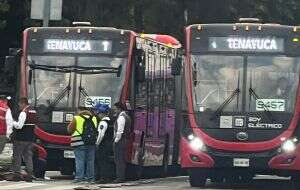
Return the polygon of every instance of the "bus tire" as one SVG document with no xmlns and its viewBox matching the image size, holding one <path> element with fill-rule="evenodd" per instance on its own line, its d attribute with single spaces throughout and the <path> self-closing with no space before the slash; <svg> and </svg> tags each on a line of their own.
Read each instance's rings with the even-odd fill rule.
<svg viewBox="0 0 300 190">
<path fill-rule="evenodd" d="M 138 153 L 138 164 L 136 168 L 137 179 L 141 179 L 143 175 L 144 165 L 145 148 L 145 134 L 146 133 L 142 132 L 141 139 L 139 146 Z"/>
<path fill-rule="evenodd" d="M 37 178 L 39 178 L 44 179 L 46 171 L 46 167 L 47 165 L 46 160 L 40 158 L 36 156 L 33 156 L 33 160 L 32 158 L 33 164 L 33 175 Z"/>
<path fill-rule="evenodd" d="M 64 168 L 60 170 L 61 175 L 71 175 L 69 176 L 73 175 L 74 170 L 73 172 L 73 170 L 69 170 L 69 169 Z"/>
<path fill-rule="evenodd" d="M 300 189 L 300 175 L 299 174 L 297 175 L 292 176 L 291 181 L 292 185 L 292 189 L 295 190 L 296 190 Z"/>
<path fill-rule="evenodd" d="M 219 185 L 223 183 L 224 181 L 224 180 L 223 176 L 219 176 L 215 175 L 211 177 L 211 182 L 216 184 Z"/>
<path fill-rule="evenodd" d="M 71 160 L 64 159 L 63 165 L 61 166 L 60 171 L 61 175 L 73 175 L 74 169 L 74 162 Z"/>
<path fill-rule="evenodd" d="M 162 177 L 164 177 L 168 176 L 168 172 L 169 156 L 169 134 L 166 134 L 165 139 L 164 145 L 165 143 L 165 145 L 163 157 L 162 170 Z"/>
<path fill-rule="evenodd" d="M 144 166 L 143 165 L 143 154 L 144 156 L 143 150 L 140 150 L 138 154 L 139 154 L 138 159 L 138 164 L 136 168 L 137 179 L 141 179 L 143 175 Z"/>
<path fill-rule="evenodd" d="M 45 165 L 35 164 L 33 174 L 36 178 L 39 178 L 44 179 L 46 171 L 46 168 L 43 166 Z"/>
<path fill-rule="evenodd" d="M 206 173 L 205 169 L 191 169 L 189 172 L 189 180 L 191 187 L 205 187 L 206 182 L 207 178 L 207 171 Z"/>
</svg>

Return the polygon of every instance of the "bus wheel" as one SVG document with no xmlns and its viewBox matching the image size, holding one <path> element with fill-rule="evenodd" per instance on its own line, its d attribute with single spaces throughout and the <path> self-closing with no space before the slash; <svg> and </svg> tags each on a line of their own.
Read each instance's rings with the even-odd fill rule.
<svg viewBox="0 0 300 190">
<path fill-rule="evenodd" d="M 35 158 L 33 158 L 33 169 L 34 167 L 33 173 L 36 178 L 39 178 L 44 179 L 46 171 L 46 161 L 41 159 Z"/>
<path fill-rule="evenodd" d="M 254 175 L 250 174 L 248 175 L 241 175 L 240 178 L 240 182 L 243 183 L 250 183 L 253 179 Z"/>
<path fill-rule="evenodd" d="M 204 187 L 206 183 L 207 175 L 207 171 L 206 173 L 205 169 L 191 169 L 189 172 L 189 180 L 191 187 Z"/>
<path fill-rule="evenodd" d="M 293 189 L 296 190 L 300 189 L 300 175 L 295 175 L 293 176 L 292 176 L 291 180 Z"/>
<path fill-rule="evenodd" d="M 34 163 L 33 170 L 33 175 L 37 178 L 45 179 L 43 178 L 45 178 L 46 168 L 46 162 L 40 160 L 39 159 L 37 163 Z"/>
<path fill-rule="evenodd" d="M 223 183 L 224 182 L 224 178 L 222 176 L 218 176 L 216 175 L 212 177 L 211 178 L 211 182 L 216 184 L 219 185 Z"/>
<path fill-rule="evenodd" d="M 63 175 L 73 175 L 74 169 L 74 164 L 72 160 L 68 160 L 64 159 L 64 160 L 63 164 L 64 163 L 61 167 L 60 169 L 60 173 Z"/>
<path fill-rule="evenodd" d="M 165 145 L 163 157 L 162 170 L 162 177 L 164 177 L 168 176 L 168 172 L 169 156 L 169 136 L 170 135 L 166 134 L 164 145 Z"/>
<path fill-rule="evenodd" d="M 236 184 L 240 182 L 240 177 L 236 175 L 232 175 L 234 176 L 229 176 L 225 177 L 225 180 L 226 184 L 231 185 L 232 185 Z"/>
</svg>

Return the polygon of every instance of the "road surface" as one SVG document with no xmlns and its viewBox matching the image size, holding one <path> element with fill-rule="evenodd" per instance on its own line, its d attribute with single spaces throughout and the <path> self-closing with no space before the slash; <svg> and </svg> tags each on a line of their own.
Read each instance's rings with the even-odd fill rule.
<svg viewBox="0 0 300 190">
<path fill-rule="evenodd" d="M 77 187 L 88 187 L 93 190 L 99 189 L 104 190 L 181 190 L 198 189 L 202 188 L 190 188 L 188 181 L 188 177 L 179 177 L 159 179 L 144 180 L 137 182 L 131 182 L 123 184 L 113 184 L 101 185 L 97 184 L 93 185 L 81 184 L 74 184 L 70 178 L 66 177 L 62 177 L 56 172 L 48 172 L 46 176 L 50 177 L 50 180 L 36 181 L 32 183 L 22 182 L 16 182 L 0 181 L 0 190 L 73 190 Z M 291 190 L 291 187 L 287 178 L 281 178 L 270 176 L 259 176 L 252 181 L 248 184 L 232 185 L 224 185 L 218 186 L 207 181 L 207 187 L 201 189 L 210 190 L 229 190 L 233 189 L 238 190 Z"/>
</svg>

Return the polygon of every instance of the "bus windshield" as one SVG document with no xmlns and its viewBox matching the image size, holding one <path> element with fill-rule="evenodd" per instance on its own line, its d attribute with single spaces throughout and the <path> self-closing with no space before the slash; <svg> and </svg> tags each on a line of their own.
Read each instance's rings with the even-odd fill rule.
<svg viewBox="0 0 300 190">
<path fill-rule="evenodd" d="M 232 100 L 224 107 L 223 111 L 229 110 L 234 111 L 238 111 L 240 108 L 240 93 L 233 96 L 233 94 L 236 90 L 240 90 L 241 86 L 241 82 L 243 77 L 243 57 L 239 56 L 230 56 L 208 55 L 192 55 L 191 59 L 193 68 L 192 74 L 193 76 L 193 83 L 194 105 L 195 111 L 213 110 L 217 110 L 219 106 L 228 99 L 231 98 Z"/>
<path fill-rule="evenodd" d="M 117 77 L 117 74 L 112 73 L 94 74 L 77 74 L 78 88 L 81 94 L 79 96 L 79 106 L 84 106 L 87 97 L 93 96 L 93 99 L 103 99 L 108 98 L 110 102 L 117 102 L 121 92 L 123 86 L 122 85 L 124 81 L 125 77 L 125 73 L 123 70 L 120 77 Z M 118 68 L 121 64 L 124 69 L 127 62 L 127 58 L 121 58 L 99 57 L 78 57 L 78 65 L 82 66 L 87 64 L 92 67 L 99 65 L 106 65 L 114 68 Z"/>
<path fill-rule="evenodd" d="M 120 77 L 117 77 L 117 74 L 113 72 L 105 70 L 101 73 L 79 73 L 76 71 L 60 70 L 56 70 L 50 67 L 74 67 L 87 68 L 92 70 L 95 69 L 99 69 L 103 67 L 108 68 L 118 69 L 121 64 L 124 69 L 127 62 L 127 58 L 106 57 L 104 56 L 94 57 L 50 56 L 37 56 L 28 56 L 29 63 L 33 63 L 34 65 L 47 66 L 44 68 L 37 68 L 33 69 L 33 75 L 30 87 L 29 95 L 31 100 L 36 106 L 43 105 L 48 106 L 53 104 L 56 100 L 55 107 L 67 107 L 72 106 L 71 103 L 74 102 L 77 104 L 77 100 L 73 101 L 73 99 L 77 97 L 73 90 L 75 87 L 79 95 L 80 100 L 78 102 L 81 105 L 73 105 L 74 106 L 82 106 L 86 95 L 91 96 L 110 96 L 114 101 L 120 94 L 120 90 L 124 75 L 124 71 L 121 69 Z"/>
<path fill-rule="evenodd" d="M 249 95 L 247 96 L 249 104 L 249 111 L 251 112 L 269 110 L 267 111 L 288 112 L 293 112 L 294 107 L 296 99 L 296 94 L 298 86 L 299 80 L 299 58 L 286 57 L 282 56 L 249 56 L 247 60 L 248 64 L 247 73 L 248 80 L 247 81 L 247 88 L 249 91 Z"/>
<path fill-rule="evenodd" d="M 222 107 L 222 111 L 240 112 L 243 104 L 246 112 L 272 111 L 281 112 L 293 112 L 296 99 L 296 91 L 298 87 L 299 79 L 299 58 L 295 58 L 282 56 L 238 56 L 216 55 L 192 55 L 191 59 L 192 63 L 192 69 L 194 104 L 195 111 L 209 111 L 207 110 L 217 111 Z M 245 102 L 242 102 L 242 93 L 246 94 Z"/>
</svg>

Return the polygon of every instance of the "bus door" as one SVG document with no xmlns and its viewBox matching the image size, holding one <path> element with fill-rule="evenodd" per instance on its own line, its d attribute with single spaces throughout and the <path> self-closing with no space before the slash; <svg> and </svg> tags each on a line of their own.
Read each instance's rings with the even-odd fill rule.
<svg viewBox="0 0 300 190">
<path fill-rule="evenodd" d="M 146 74 L 148 90 L 147 99 L 147 121 L 144 151 L 145 153 L 144 158 L 145 156 L 144 165 L 147 166 L 162 166 L 163 162 L 166 142 L 166 136 L 167 130 L 166 126 L 167 122 L 166 92 L 167 83 L 166 82 L 166 75 L 167 77 L 166 69 L 167 57 L 164 55 L 155 51 L 149 51 L 146 54 Z"/>
</svg>

